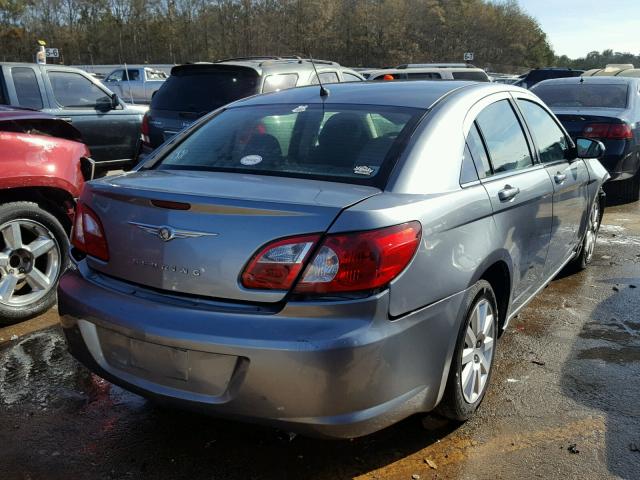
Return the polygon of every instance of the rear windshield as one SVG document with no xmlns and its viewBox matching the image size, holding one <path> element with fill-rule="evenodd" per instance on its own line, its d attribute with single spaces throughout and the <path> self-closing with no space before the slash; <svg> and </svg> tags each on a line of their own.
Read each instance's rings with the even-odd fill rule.
<svg viewBox="0 0 640 480">
<path fill-rule="evenodd" d="M 541 84 L 535 87 L 533 91 L 537 95 L 550 107 L 579 107 L 602 108 L 626 108 L 628 99 L 628 86 L 625 84 L 589 84 L 585 83 L 581 84 L 572 83 L 570 84 L 551 84 L 547 85 Z"/>
<path fill-rule="evenodd" d="M 160 161 L 156 168 L 165 169 L 247 172 L 262 174 L 333 180 L 374 185 L 383 185 L 399 152 L 402 139 L 410 133 L 424 110 L 394 107 L 337 105 L 288 105 L 238 107 L 227 110 L 216 116 L 195 131 Z"/>
<path fill-rule="evenodd" d="M 151 109 L 192 112 L 209 112 L 238 99 L 256 94 L 259 81 L 257 73 L 250 70 L 233 70 L 191 69 L 173 74 L 168 78 L 154 96 L 151 105 Z"/>
<path fill-rule="evenodd" d="M 482 72 L 476 71 L 462 71 L 458 72 L 452 72 L 453 80 L 466 80 L 483 82 L 487 82 L 488 78 L 486 74 Z"/>
</svg>

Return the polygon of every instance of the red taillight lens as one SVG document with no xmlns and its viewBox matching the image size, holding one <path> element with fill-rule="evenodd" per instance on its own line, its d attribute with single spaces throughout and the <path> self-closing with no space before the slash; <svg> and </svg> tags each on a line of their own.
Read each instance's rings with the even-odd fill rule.
<svg viewBox="0 0 640 480">
<path fill-rule="evenodd" d="M 141 128 L 141 141 L 146 144 L 150 144 L 149 130 L 149 126 L 148 113 L 146 113 L 143 117 Z"/>
<path fill-rule="evenodd" d="M 584 129 L 583 134 L 587 138 L 607 139 L 618 140 L 633 139 L 633 132 L 629 124 L 623 123 L 614 124 L 598 123 L 588 124 Z"/>
<path fill-rule="evenodd" d="M 395 80 L 395 79 L 394 75 L 388 74 L 384 74 L 382 78 L 383 81 L 391 81 Z"/>
<path fill-rule="evenodd" d="M 244 287 L 254 289 L 289 290 L 301 271 L 313 247 L 321 236 L 317 234 L 282 239 L 271 243 L 262 248 L 257 254 L 253 256 L 242 275 L 242 283 Z"/>
<path fill-rule="evenodd" d="M 418 221 L 408 223 L 371 231 L 331 235 L 327 236 L 313 259 L 309 264 L 295 289 L 296 293 L 325 293 L 366 291 L 382 287 L 398 276 L 407 266 L 419 246 L 421 235 L 421 226 Z"/>
<path fill-rule="evenodd" d="M 96 213 L 83 203 L 79 202 L 76 208 L 75 218 L 71 242 L 75 248 L 87 254 L 104 261 L 109 261 L 108 247 L 101 222 Z"/>
</svg>

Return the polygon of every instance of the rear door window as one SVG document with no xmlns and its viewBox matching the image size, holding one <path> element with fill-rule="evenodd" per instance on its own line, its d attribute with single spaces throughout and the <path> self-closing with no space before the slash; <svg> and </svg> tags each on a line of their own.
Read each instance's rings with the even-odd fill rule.
<svg viewBox="0 0 640 480">
<path fill-rule="evenodd" d="M 173 72 L 152 98 L 151 109 L 185 112 L 208 112 L 216 109 L 233 101 L 258 93 L 259 85 L 259 77 L 255 71 L 248 69 L 212 69 L 199 67 Z"/>
<path fill-rule="evenodd" d="M 544 163 L 554 162 L 566 159 L 566 155 L 569 145 L 564 133 L 547 111 L 533 102 L 526 100 L 519 99 L 517 102 L 520 109 L 535 141 L 540 156 L 540 160 Z"/>
<path fill-rule="evenodd" d="M 43 101 L 35 72 L 32 68 L 24 67 L 15 67 L 11 69 L 11 73 L 19 105 L 25 107 L 39 110 L 43 108 Z"/>
<path fill-rule="evenodd" d="M 507 172 L 526 168 L 532 165 L 532 159 L 526 139 L 519 121 L 509 101 L 504 99 L 487 106 L 478 116 L 476 121 L 484 139 L 489 153 L 489 157 L 494 173 Z"/>
<path fill-rule="evenodd" d="M 54 95 L 57 102 L 60 106 L 68 108 L 96 108 L 97 105 L 110 102 L 110 99 L 106 92 L 82 75 L 72 72 L 50 71 L 49 77 Z"/>
<path fill-rule="evenodd" d="M 278 91 L 295 87 L 298 79 L 298 75 L 294 73 L 288 74 L 270 75 L 265 78 L 263 89 L 263 93 Z"/>
</svg>

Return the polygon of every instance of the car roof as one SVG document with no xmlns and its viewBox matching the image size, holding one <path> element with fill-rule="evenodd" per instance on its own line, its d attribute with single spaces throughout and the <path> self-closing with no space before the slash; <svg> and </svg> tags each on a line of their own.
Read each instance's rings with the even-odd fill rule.
<svg viewBox="0 0 640 480">
<path fill-rule="evenodd" d="M 534 89 L 541 85 L 558 84 L 581 84 L 585 83 L 594 84 L 637 84 L 640 82 L 640 78 L 612 76 L 592 76 L 584 77 L 579 77 L 557 78 L 545 80 L 535 85 L 532 89 Z"/>
<path fill-rule="evenodd" d="M 328 97 L 321 97 L 319 85 L 294 88 L 246 98 L 233 103 L 233 107 L 242 106 L 278 104 L 310 104 L 314 103 L 411 107 L 422 109 L 428 109 L 441 98 L 455 91 L 471 86 L 485 85 L 490 88 L 492 84 L 484 84 L 468 81 L 423 81 L 419 80 L 407 81 L 400 80 L 392 82 L 363 82 L 332 84 L 326 86 L 330 93 Z M 500 85 L 504 91 L 505 85 Z"/>
<path fill-rule="evenodd" d="M 298 57 L 238 57 L 236 58 L 226 59 L 214 62 L 200 62 L 178 65 L 172 68 L 172 73 L 183 70 L 203 68 L 204 69 L 211 68 L 215 69 L 216 66 L 224 66 L 228 68 L 236 67 L 252 69 L 261 75 L 267 72 L 289 72 L 314 71 L 314 66 L 310 60 Z M 315 68 L 320 72 L 329 71 L 348 71 L 353 72 L 353 70 L 342 66 L 338 63 L 325 60 L 314 59 Z"/>
</svg>

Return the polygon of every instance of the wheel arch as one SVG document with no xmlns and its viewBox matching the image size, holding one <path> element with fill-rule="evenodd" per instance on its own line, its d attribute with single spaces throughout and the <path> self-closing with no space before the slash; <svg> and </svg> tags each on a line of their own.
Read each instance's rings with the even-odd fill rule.
<svg viewBox="0 0 640 480">
<path fill-rule="evenodd" d="M 512 286 L 512 263 L 506 251 L 498 251 L 488 257 L 478 268 L 473 276 L 469 286 L 473 285 L 480 280 L 485 280 L 490 283 L 496 297 L 499 317 L 499 332 L 502 332 L 507 320 L 511 298 Z"/>
<path fill-rule="evenodd" d="M 2 189 L 0 191 L 0 204 L 25 201 L 36 203 L 39 207 L 55 216 L 60 222 L 68 234 L 72 225 L 72 220 L 73 210 L 75 206 L 75 200 L 69 192 L 63 189 L 54 187 L 21 187 Z"/>
</svg>

